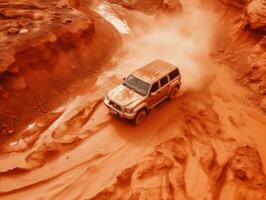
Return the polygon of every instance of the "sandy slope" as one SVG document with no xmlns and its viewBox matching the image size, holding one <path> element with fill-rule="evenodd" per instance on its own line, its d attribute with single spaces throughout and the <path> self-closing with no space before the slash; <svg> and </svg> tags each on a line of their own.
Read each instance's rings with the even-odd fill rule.
<svg viewBox="0 0 266 200">
<path fill-rule="evenodd" d="M 167 101 L 152 110 L 145 122 L 137 127 L 124 120 L 111 116 L 103 105 L 102 100 L 107 91 L 120 82 L 123 74 L 132 70 L 131 65 L 119 65 L 111 68 L 100 76 L 97 82 L 83 94 L 74 98 L 65 104 L 35 121 L 26 128 L 21 139 L 6 144 L 2 149 L 5 153 L 0 156 L 0 199 L 152 199 L 265 199 L 265 192 L 266 152 L 264 147 L 266 140 L 266 118 L 264 114 L 246 99 L 249 93 L 235 82 L 224 64 L 218 64 L 205 57 L 200 61 L 202 70 L 210 72 L 202 78 L 197 80 L 200 87 L 187 87 L 196 83 L 185 80 L 195 76 L 184 69 L 185 90 L 181 91 L 179 97 L 171 102 Z M 195 50 L 199 47 L 188 42 Z M 189 27 L 183 32 L 190 31 Z"/>
</svg>

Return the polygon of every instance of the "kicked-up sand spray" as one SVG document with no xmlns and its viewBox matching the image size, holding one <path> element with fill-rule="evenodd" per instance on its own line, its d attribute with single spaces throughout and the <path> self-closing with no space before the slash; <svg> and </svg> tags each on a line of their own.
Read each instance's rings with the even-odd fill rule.
<svg viewBox="0 0 266 200">
<path fill-rule="evenodd" d="M 143 27 L 136 29 L 133 27 L 127 27 L 130 32 L 126 32 L 132 37 L 130 39 L 126 39 L 124 45 L 123 56 L 117 58 L 118 62 L 117 66 L 109 71 L 106 71 L 99 79 L 98 85 L 99 83 L 114 76 L 122 80 L 122 76 L 127 76 L 132 72 L 156 59 L 162 59 L 178 66 L 181 72 L 183 89 L 195 90 L 201 88 L 210 72 L 212 63 L 209 58 L 209 55 L 213 46 L 213 37 L 215 33 L 217 19 L 215 13 L 212 12 L 203 8 L 198 5 L 187 5 L 182 13 L 174 14 L 162 14 L 154 16 L 141 15 L 141 20 L 145 22 Z M 136 18 L 136 15 L 132 14 L 132 18 Z M 124 32 L 117 28 L 120 33 Z M 123 19 L 125 24 L 127 19 Z"/>
</svg>

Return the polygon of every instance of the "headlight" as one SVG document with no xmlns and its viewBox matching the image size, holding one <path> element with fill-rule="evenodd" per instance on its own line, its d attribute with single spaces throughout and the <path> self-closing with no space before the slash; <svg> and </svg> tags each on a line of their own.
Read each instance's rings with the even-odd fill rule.
<svg viewBox="0 0 266 200">
<path fill-rule="evenodd" d="M 124 111 L 128 113 L 132 113 L 133 112 L 133 108 L 125 108 Z"/>
</svg>

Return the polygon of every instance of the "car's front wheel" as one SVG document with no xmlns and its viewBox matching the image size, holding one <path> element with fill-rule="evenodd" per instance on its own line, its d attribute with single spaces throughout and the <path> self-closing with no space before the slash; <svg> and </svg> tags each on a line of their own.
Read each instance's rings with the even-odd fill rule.
<svg viewBox="0 0 266 200">
<path fill-rule="evenodd" d="M 139 111 L 138 112 L 134 120 L 135 125 L 137 125 L 143 122 L 147 115 L 147 113 L 146 109 L 142 109 Z"/>
</svg>

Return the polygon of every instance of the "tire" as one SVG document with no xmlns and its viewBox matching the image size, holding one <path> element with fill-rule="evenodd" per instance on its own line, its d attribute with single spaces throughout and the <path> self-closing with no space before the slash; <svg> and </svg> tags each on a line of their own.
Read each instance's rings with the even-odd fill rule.
<svg viewBox="0 0 266 200">
<path fill-rule="evenodd" d="M 146 117 L 147 116 L 147 112 L 146 109 L 142 109 L 139 111 L 138 112 L 134 120 L 134 124 L 137 125 L 142 123 Z"/>
<path fill-rule="evenodd" d="M 169 99 L 171 100 L 175 99 L 179 89 L 179 86 L 175 86 L 177 87 L 174 87 L 171 91 L 169 95 Z"/>
</svg>

